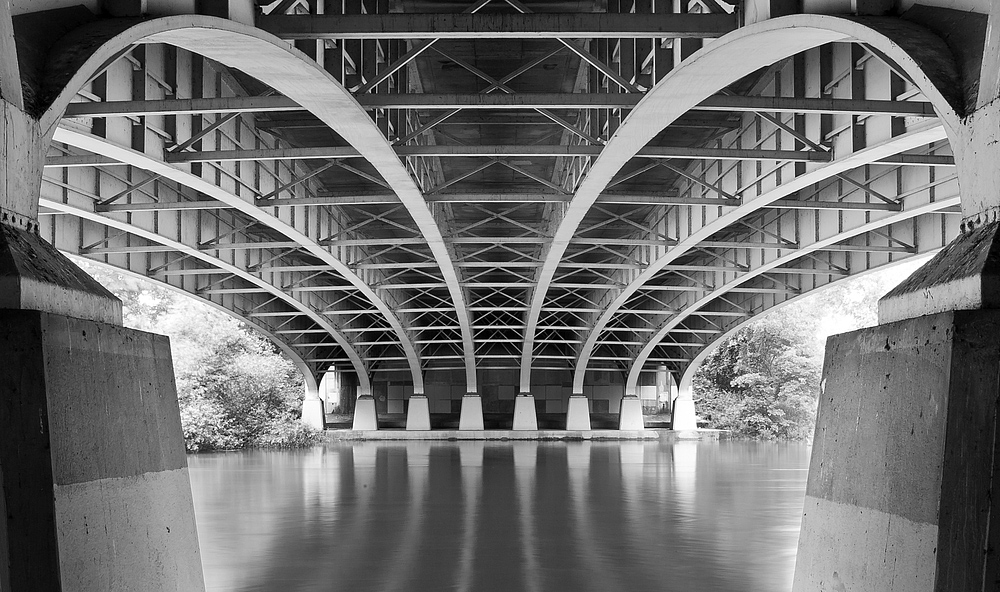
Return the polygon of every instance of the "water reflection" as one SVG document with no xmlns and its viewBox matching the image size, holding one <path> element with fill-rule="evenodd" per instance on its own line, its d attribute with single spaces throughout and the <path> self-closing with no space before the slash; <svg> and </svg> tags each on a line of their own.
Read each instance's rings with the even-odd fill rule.
<svg viewBox="0 0 1000 592">
<path fill-rule="evenodd" d="M 809 454 L 805 445 L 683 442 L 673 445 L 655 442 L 462 442 L 350 443 L 298 452 L 254 452 L 195 456 L 189 461 L 208 589 L 229 592 L 313 590 L 392 591 L 453 590 L 462 591 L 523 590 L 756 592 L 790 590 Z"/>
</svg>

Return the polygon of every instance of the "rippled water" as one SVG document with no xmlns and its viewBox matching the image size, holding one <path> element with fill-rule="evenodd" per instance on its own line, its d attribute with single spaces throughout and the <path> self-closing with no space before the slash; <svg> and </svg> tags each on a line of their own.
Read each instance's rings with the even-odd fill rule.
<svg viewBox="0 0 1000 592">
<path fill-rule="evenodd" d="M 304 451 L 247 452 L 192 456 L 189 462 L 203 560 L 209 591 L 505 591 L 614 591 L 770 592 L 790 590 L 805 487 L 809 447 L 801 444 L 714 442 L 650 442 L 414 442 L 346 443 Z"/>
</svg>

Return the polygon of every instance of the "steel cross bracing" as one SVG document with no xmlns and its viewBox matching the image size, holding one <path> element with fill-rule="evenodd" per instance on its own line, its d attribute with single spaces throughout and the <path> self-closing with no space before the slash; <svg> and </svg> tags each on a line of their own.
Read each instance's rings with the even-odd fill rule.
<svg viewBox="0 0 1000 592">
<path fill-rule="evenodd" d="M 691 54 L 737 25 L 731 4 L 650 0 L 604 3 L 491 1 L 445 7 L 419 0 L 329 3 L 302 1 L 264 3 L 259 26 L 292 42 L 315 72 L 315 89 L 353 93 L 353 110 L 342 117 L 272 69 L 243 62 L 197 38 L 162 35 L 135 46 L 92 77 L 66 110 L 48 157 L 42 199 L 43 233 L 61 249 L 158 280 L 207 300 L 258 327 L 314 377 L 331 367 L 358 372 L 363 392 L 377 372 L 405 372 L 419 393 L 427 370 L 462 369 L 473 392 L 477 368 L 518 368 L 522 393 L 530 390 L 532 368 L 563 368 L 574 373 L 574 392 L 584 392 L 589 369 L 624 371 L 631 393 L 641 372 L 665 366 L 679 375 L 696 366 L 718 340 L 760 314 L 832 282 L 940 248 L 957 232 L 957 188 L 950 149 L 929 102 L 899 68 L 856 42 L 829 43 L 736 75 L 662 123 L 648 118 L 658 107 L 642 98 L 666 90 L 696 63 Z M 637 121 L 659 124 L 641 144 L 634 140 Z"/>
</svg>

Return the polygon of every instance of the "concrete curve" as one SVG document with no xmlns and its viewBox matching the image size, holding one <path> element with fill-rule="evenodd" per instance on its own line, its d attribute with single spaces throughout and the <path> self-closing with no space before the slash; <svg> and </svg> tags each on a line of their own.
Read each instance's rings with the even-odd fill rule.
<svg viewBox="0 0 1000 592">
<path fill-rule="evenodd" d="M 287 357 L 303 375 L 307 389 L 318 389 L 318 383 L 312 371 L 298 353 L 286 342 L 258 323 L 210 300 L 198 296 L 171 284 L 154 279 L 124 268 L 113 265 L 97 260 L 89 259 L 78 254 L 63 250 L 64 254 L 82 258 L 95 265 L 139 279 L 154 282 L 160 287 L 192 299 L 196 299 L 202 303 L 224 313 L 240 322 L 249 326 L 264 336 L 284 353 Z"/>
<path fill-rule="evenodd" d="M 815 242 L 753 269 L 711 292 L 673 317 L 649 339 L 635 359 L 626 378 L 625 391 L 627 395 L 635 394 L 638 376 L 646 360 L 662 339 L 682 321 L 708 303 L 753 278 L 773 270 L 779 266 L 801 258 L 805 254 L 821 250 L 826 247 L 854 237 L 901 221 L 937 211 L 960 204 L 960 197 L 956 196 L 943 198 L 892 214 Z"/>
<path fill-rule="evenodd" d="M 793 297 L 770 308 L 759 316 L 750 317 L 738 323 L 732 328 L 719 335 L 714 341 L 702 349 L 692 360 L 678 382 L 678 391 L 690 393 L 693 383 L 693 377 L 704 361 L 719 345 L 752 322 L 758 321 L 763 316 L 797 302 L 802 299 L 837 285 L 843 281 L 860 277 L 911 262 L 911 259 L 930 257 L 941 251 L 941 246 L 910 257 L 868 269 L 856 274 L 852 274 L 831 282 L 825 285 Z"/>
<path fill-rule="evenodd" d="M 392 188 L 424 237 L 440 269 L 453 301 L 462 335 L 467 391 L 476 392 L 477 386 L 471 320 L 457 271 L 440 229 L 420 190 L 389 144 L 361 106 L 333 77 L 297 49 L 266 32 L 228 20 L 197 15 L 183 15 L 138 22 L 124 18 L 115 31 L 114 23 L 103 21 L 70 34 L 63 46 L 64 53 L 73 54 L 51 76 L 61 84 L 41 118 L 42 131 L 52 136 L 65 109 L 80 88 L 106 63 L 124 49 L 136 43 L 165 43 L 208 57 L 260 80 L 296 102 L 326 124 L 360 152 Z M 408 358 L 415 391 L 423 392 L 423 377 L 412 341 L 391 309 L 359 278 L 338 260 L 336 269 L 349 271 L 344 277 L 360 289 L 383 314 L 396 331 Z M 255 207 L 256 213 L 245 210 L 246 201 L 239 208 L 269 224 L 268 216 Z M 94 36 L 104 39 L 99 45 L 85 36 L 89 28 L 96 28 Z M 64 48 L 75 40 L 84 46 L 76 52 Z M 327 253 L 321 258 L 329 264 L 332 256 L 316 244 L 315 249 Z"/>
<path fill-rule="evenodd" d="M 948 131 L 957 129 L 959 117 L 952 101 L 941 89 L 957 87 L 957 69 L 943 40 L 918 25 L 895 19 L 851 19 L 821 15 L 791 15 L 751 25 L 721 37 L 686 60 L 646 94 L 608 142 L 573 196 L 548 245 L 538 274 L 527 317 L 521 360 L 521 390 L 530 389 L 530 374 L 535 332 L 548 289 L 570 241 L 589 210 L 619 170 L 659 132 L 721 88 L 759 69 L 806 50 L 836 41 L 853 40 L 870 44 L 896 63 L 912 80 L 934 106 Z M 923 50 L 917 41 L 928 44 Z"/>
<path fill-rule="evenodd" d="M 771 203 L 807 187 L 863 165 L 872 163 L 882 158 L 944 139 L 946 135 L 943 126 L 937 125 L 899 136 L 881 144 L 864 149 L 822 167 L 806 173 L 725 213 L 680 241 L 640 273 L 629 285 L 622 289 L 601 315 L 588 335 L 581 350 L 574 373 L 574 392 L 582 392 L 585 373 L 601 332 L 627 300 L 666 266 L 698 245 L 701 241 Z"/>
<path fill-rule="evenodd" d="M 362 359 L 349 341 L 321 314 L 267 282 L 237 267 L 227 263 L 189 246 L 135 226 L 126 222 L 103 216 L 97 213 L 57 201 L 40 198 L 40 204 L 51 210 L 71 215 L 130 233 L 150 241 L 173 249 L 239 277 L 250 283 L 267 291 L 307 316 L 330 334 L 346 353 L 351 361 L 359 380 L 359 394 L 371 394 L 371 383 Z"/>
<path fill-rule="evenodd" d="M 390 320 L 397 335 L 402 337 L 401 343 L 410 365 L 411 374 L 420 376 L 421 380 L 414 380 L 415 393 L 418 385 L 423 387 L 418 357 L 412 344 L 395 315 L 379 297 L 342 262 L 307 236 L 257 206 L 206 181 L 197 176 L 139 152 L 119 146 L 102 138 L 63 128 L 56 128 L 54 135 L 55 140 L 155 173 L 219 200 L 277 230 L 332 267 L 362 291 Z M 325 326 L 333 327 L 328 321 Z"/>
</svg>

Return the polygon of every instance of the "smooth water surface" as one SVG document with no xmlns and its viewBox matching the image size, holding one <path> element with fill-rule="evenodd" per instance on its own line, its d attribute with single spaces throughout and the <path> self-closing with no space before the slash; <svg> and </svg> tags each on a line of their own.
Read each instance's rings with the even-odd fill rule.
<svg viewBox="0 0 1000 592">
<path fill-rule="evenodd" d="M 206 578 L 209 591 L 461 591 L 490 592 L 595 591 L 777 592 L 790 590 L 809 459 L 807 445 L 733 442 L 408 442 L 343 443 L 302 451 L 258 451 L 188 457 Z"/>
</svg>

